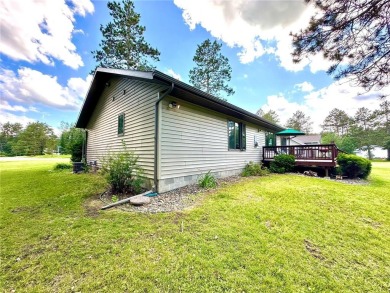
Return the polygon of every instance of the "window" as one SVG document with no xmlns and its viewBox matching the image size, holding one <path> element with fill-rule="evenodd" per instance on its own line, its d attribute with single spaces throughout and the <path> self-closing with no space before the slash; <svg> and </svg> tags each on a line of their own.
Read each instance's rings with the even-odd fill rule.
<svg viewBox="0 0 390 293">
<path fill-rule="evenodd" d="M 228 148 L 230 149 L 234 149 L 245 150 L 246 148 L 246 126 L 245 124 L 232 121 L 228 121 Z"/>
<path fill-rule="evenodd" d="M 118 120 L 118 135 L 124 135 L 124 113 L 120 114 L 119 113 Z"/>
</svg>

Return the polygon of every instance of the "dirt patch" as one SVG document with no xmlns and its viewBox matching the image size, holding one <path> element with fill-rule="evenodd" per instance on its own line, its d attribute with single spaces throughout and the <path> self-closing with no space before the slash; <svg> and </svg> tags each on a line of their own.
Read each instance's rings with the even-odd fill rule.
<svg viewBox="0 0 390 293">
<path fill-rule="evenodd" d="M 100 199 L 99 195 L 95 195 L 95 196 L 89 198 L 84 202 L 84 206 L 85 212 L 88 217 L 95 217 L 99 216 L 100 212 L 100 210 L 104 205 L 104 204 Z"/>
<path fill-rule="evenodd" d="M 273 225 L 274 226 L 272 222 L 269 220 L 268 219 L 265 223 L 266 228 L 268 229 L 272 229 Z"/>
<path fill-rule="evenodd" d="M 34 213 L 34 214 L 38 212 L 39 210 L 39 208 L 38 207 L 30 206 L 20 206 L 22 207 L 18 207 L 11 210 L 12 213 Z"/>
<path fill-rule="evenodd" d="M 306 239 L 305 238 L 304 243 L 305 247 L 308 252 L 314 257 L 318 259 L 323 260 L 324 258 L 319 247 L 318 246 L 314 244 L 310 241 Z"/>
<path fill-rule="evenodd" d="M 367 224 L 376 229 L 380 228 L 382 224 L 382 223 L 374 221 L 373 219 L 369 218 L 361 218 L 361 221 L 366 224 Z"/>
</svg>

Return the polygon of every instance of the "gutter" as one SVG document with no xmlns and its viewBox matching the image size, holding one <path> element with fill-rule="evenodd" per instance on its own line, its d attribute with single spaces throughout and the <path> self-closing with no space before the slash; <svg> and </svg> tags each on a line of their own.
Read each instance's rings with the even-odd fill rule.
<svg viewBox="0 0 390 293">
<path fill-rule="evenodd" d="M 160 103 L 165 97 L 171 93 L 174 88 L 175 85 L 172 81 L 171 87 L 162 94 L 156 102 L 155 105 L 155 131 L 154 152 L 154 191 L 158 193 L 158 181 L 157 174 L 159 155 L 160 155 L 158 151 L 159 151 L 158 147 L 159 135 L 159 123 L 158 125 L 159 119 L 159 114 L 158 107 Z"/>
</svg>

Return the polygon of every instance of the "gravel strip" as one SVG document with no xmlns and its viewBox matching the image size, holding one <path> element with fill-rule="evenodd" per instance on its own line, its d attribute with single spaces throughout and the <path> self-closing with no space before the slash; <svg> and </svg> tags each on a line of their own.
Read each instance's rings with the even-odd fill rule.
<svg viewBox="0 0 390 293">
<path fill-rule="evenodd" d="M 329 180 L 331 181 L 338 182 L 346 184 L 357 185 L 368 185 L 369 183 L 369 181 L 365 179 L 355 178 L 357 179 L 349 179 L 343 178 L 342 180 L 338 180 L 333 178 L 319 177 L 311 177 L 313 178 L 317 178 L 325 180 Z M 310 177 L 301 173 L 289 173 L 287 174 L 295 175 L 299 176 Z"/>
<path fill-rule="evenodd" d="M 193 206 L 200 201 L 203 195 L 216 190 L 221 187 L 227 184 L 237 182 L 242 178 L 239 176 L 232 176 L 230 177 L 217 179 L 218 187 L 211 189 L 205 189 L 201 188 L 196 184 L 189 185 L 160 194 L 154 197 L 150 197 L 151 203 L 147 205 L 141 206 L 134 206 L 130 204 L 124 204 L 116 207 L 125 211 L 131 211 L 145 213 L 158 213 L 165 212 L 180 211 Z M 108 191 L 101 196 L 102 201 L 107 204 L 112 203 L 111 198 L 112 196 Z"/>
</svg>

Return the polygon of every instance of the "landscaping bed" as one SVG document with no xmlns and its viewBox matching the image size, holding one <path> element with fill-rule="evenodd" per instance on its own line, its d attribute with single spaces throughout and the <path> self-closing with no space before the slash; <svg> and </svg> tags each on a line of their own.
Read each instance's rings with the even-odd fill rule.
<svg viewBox="0 0 390 293">
<path fill-rule="evenodd" d="M 192 207 L 201 201 L 204 195 L 214 191 L 220 187 L 225 186 L 227 184 L 236 182 L 242 179 L 240 176 L 232 176 L 230 177 L 217 179 L 218 187 L 216 188 L 207 189 L 201 188 L 198 184 L 194 184 L 175 189 L 168 192 L 162 193 L 156 196 L 150 197 L 151 202 L 147 205 L 137 206 L 127 203 L 114 207 L 126 211 L 130 211 L 146 213 L 154 213 L 167 212 L 180 211 Z M 113 202 L 112 193 L 109 191 L 105 191 L 99 198 L 107 205 Z M 120 200 L 127 197 L 123 195 L 118 198 Z"/>
</svg>

